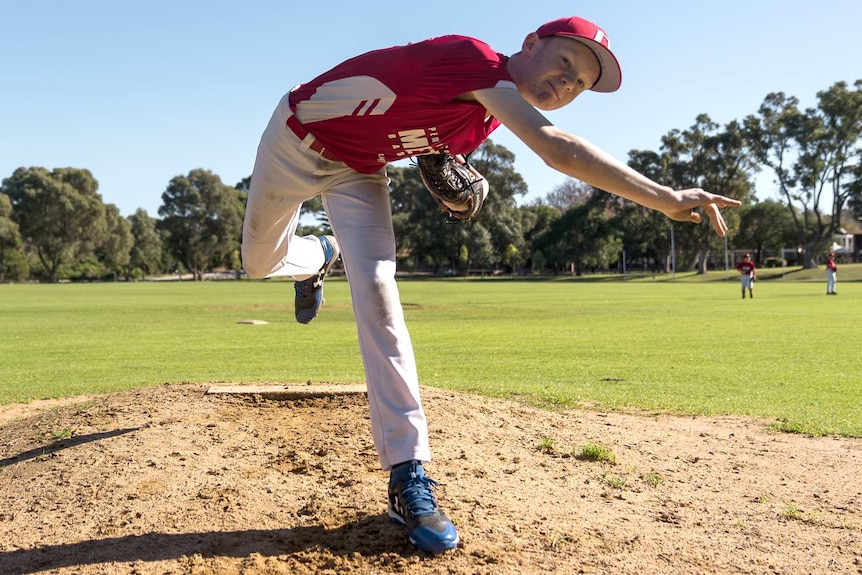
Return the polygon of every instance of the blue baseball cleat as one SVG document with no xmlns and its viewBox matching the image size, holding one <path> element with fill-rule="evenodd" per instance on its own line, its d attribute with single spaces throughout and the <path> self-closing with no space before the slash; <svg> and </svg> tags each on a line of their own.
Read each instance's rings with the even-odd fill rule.
<svg viewBox="0 0 862 575">
<path fill-rule="evenodd" d="M 307 324 L 318 315 L 319 310 L 324 300 L 323 295 L 323 286 L 325 276 L 334 264 L 341 253 L 334 236 L 324 236 L 319 238 L 323 249 L 325 258 L 323 266 L 317 274 L 305 280 L 295 282 L 295 316 L 298 323 Z"/>
<path fill-rule="evenodd" d="M 391 521 L 405 526 L 410 540 L 415 546 L 424 551 L 432 553 L 440 553 L 456 548 L 459 541 L 459 536 L 453 524 L 439 509 L 432 489 L 439 484 L 425 475 L 424 469 L 419 461 L 414 460 L 392 467 L 388 491 L 388 514 Z"/>
</svg>

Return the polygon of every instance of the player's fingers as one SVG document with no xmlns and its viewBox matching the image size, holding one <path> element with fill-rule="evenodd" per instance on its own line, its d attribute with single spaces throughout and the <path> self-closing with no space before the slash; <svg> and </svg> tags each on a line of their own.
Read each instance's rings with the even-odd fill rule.
<svg viewBox="0 0 862 575">
<path fill-rule="evenodd" d="M 722 237 L 726 234 L 728 228 L 717 204 L 713 203 L 709 203 L 704 209 L 708 216 L 714 229 L 719 236 Z"/>
<path fill-rule="evenodd" d="M 713 203 L 720 208 L 731 207 L 739 207 L 743 204 L 741 201 L 726 197 L 722 196 L 718 196 Z"/>
</svg>

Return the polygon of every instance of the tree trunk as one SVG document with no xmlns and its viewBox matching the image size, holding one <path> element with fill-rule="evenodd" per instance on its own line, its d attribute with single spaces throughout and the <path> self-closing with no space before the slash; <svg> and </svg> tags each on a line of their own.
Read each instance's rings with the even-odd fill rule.
<svg viewBox="0 0 862 575">
<path fill-rule="evenodd" d="M 710 247 L 702 247 L 698 255 L 697 266 L 697 274 L 700 275 L 705 274 L 708 268 L 708 259 L 710 252 Z"/>
<path fill-rule="evenodd" d="M 803 261 L 803 269 L 816 269 L 819 264 L 819 259 L 822 252 L 831 244 L 832 240 L 831 235 L 827 238 L 821 238 L 813 240 L 804 244 Z"/>
</svg>

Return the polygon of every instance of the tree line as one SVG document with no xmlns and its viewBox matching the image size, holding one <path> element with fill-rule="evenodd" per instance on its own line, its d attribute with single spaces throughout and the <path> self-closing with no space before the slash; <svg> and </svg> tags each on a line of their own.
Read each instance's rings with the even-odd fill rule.
<svg viewBox="0 0 862 575">
<path fill-rule="evenodd" d="M 818 93 L 816 106 L 801 110 L 797 98 L 780 93 L 768 94 L 756 113 L 720 126 L 703 113 L 687 129 L 674 129 L 663 136 L 658 150 L 630 150 L 628 164 L 655 180 L 677 189 L 699 187 L 744 201 L 744 208 L 727 211 L 729 248 L 749 251 L 761 265 L 768 251 L 794 247 L 804 268 L 816 267 L 840 228 L 855 228 L 862 213 L 862 79 L 851 86 L 841 81 Z M 450 269 L 463 275 L 473 269 L 557 273 L 574 269 L 576 273 L 619 266 L 669 271 L 672 238 L 677 269 L 704 271 L 722 261 L 726 244 L 706 225 L 674 224 L 660 214 L 570 179 L 529 205 L 517 205 L 528 187 L 516 170 L 514 154 L 489 139 L 470 158 L 489 181 L 492 192 L 476 221 L 451 226 L 425 191 L 415 167 L 389 167 L 393 216 L 401 267 L 412 271 Z M 20 167 L 0 184 L 0 281 L 122 278 L 137 279 L 156 274 L 192 273 L 197 280 L 212 269 L 241 270 L 241 231 L 250 176 L 230 187 L 210 170 L 196 169 L 168 181 L 157 218 L 140 209 L 124 218 L 115 205 L 102 202 L 96 178 L 85 168 Z M 300 226 L 299 234 L 329 232 L 319 197 L 302 207 L 314 224 Z M 759 201 L 755 194 L 754 177 L 765 169 L 771 174 L 779 197 Z"/>
</svg>

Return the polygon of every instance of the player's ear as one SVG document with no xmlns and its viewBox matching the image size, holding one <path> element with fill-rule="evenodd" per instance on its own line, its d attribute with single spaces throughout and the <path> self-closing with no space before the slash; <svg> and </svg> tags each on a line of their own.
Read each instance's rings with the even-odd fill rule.
<svg viewBox="0 0 862 575">
<path fill-rule="evenodd" d="M 535 46 L 540 40 L 539 36 L 534 32 L 530 32 L 532 33 L 528 34 L 522 44 L 522 52 L 529 54 Z"/>
</svg>

